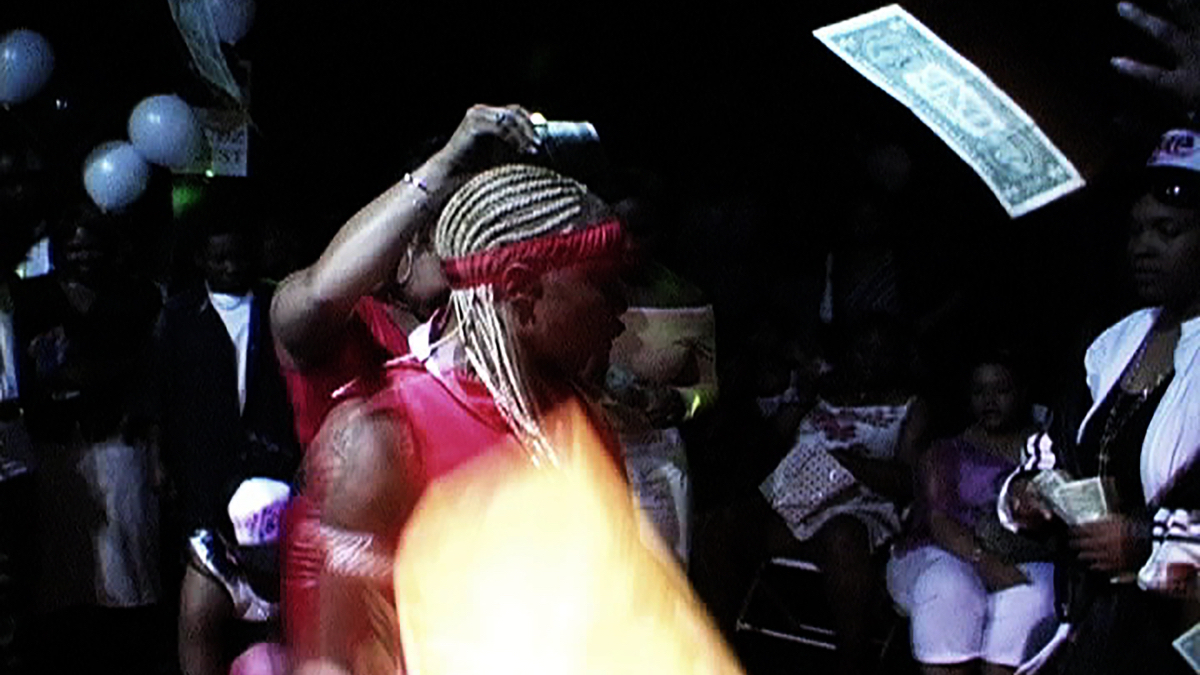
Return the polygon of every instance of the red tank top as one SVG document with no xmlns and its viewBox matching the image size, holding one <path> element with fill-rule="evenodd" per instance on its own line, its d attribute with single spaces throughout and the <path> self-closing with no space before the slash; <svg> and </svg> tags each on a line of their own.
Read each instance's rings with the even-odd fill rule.
<svg viewBox="0 0 1200 675">
<path fill-rule="evenodd" d="M 393 412 L 407 423 L 413 444 L 413 454 L 421 464 L 420 474 L 425 484 L 494 448 L 513 448 L 512 435 L 484 385 L 473 378 L 457 377 L 443 383 L 414 360 L 403 360 L 389 367 L 385 374 L 385 386 L 366 405 L 368 411 Z M 309 474 L 304 493 L 292 500 L 285 518 L 284 547 L 283 623 L 286 638 L 298 661 L 318 656 L 319 610 L 319 580 L 324 558 L 322 547 L 315 535 L 325 489 L 333 478 L 317 447 L 306 459 Z M 393 551 L 404 523 L 396 523 L 395 540 L 383 543 L 381 550 Z"/>
<path fill-rule="evenodd" d="M 407 335 L 392 321 L 385 302 L 366 295 L 358 301 L 339 343 L 327 360 L 315 366 L 303 369 L 282 368 L 293 408 L 297 439 L 306 449 L 335 403 L 335 393 L 348 383 L 357 379 L 373 393 L 382 383 L 380 376 L 384 365 L 389 359 L 409 353 Z"/>
</svg>

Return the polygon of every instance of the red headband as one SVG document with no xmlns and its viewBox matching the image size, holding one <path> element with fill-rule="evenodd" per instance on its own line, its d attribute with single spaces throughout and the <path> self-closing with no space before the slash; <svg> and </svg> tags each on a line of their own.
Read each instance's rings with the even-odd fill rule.
<svg viewBox="0 0 1200 675">
<path fill-rule="evenodd" d="M 442 268 L 451 289 L 461 289 L 484 285 L 501 283 L 504 272 L 515 264 L 525 265 L 538 274 L 575 265 L 590 259 L 618 256 L 623 249 L 623 232 L 620 222 L 614 219 L 577 231 L 519 242 L 442 262 Z"/>
</svg>

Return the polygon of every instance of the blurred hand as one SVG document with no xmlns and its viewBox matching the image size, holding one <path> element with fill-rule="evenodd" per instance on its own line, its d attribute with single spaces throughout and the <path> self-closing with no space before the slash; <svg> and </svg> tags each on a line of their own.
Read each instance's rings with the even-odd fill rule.
<svg viewBox="0 0 1200 675">
<path fill-rule="evenodd" d="M 1136 571 L 1143 563 L 1148 553 L 1145 549 L 1145 542 L 1138 534 L 1140 529 L 1136 522 L 1124 516 L 1116 515 L 1094 522 L 1072 527 L 1070 534 L 1070 545 L 1076 550 L 1079 560 L 1095 571 L 1115 574 L 1123 572 Z"/>
<path fill-rule="evenodd" d="M 976 567 L 985 586 L 989 592 L 995 592 L 1016 586 L 1029 583 L 1028 577 L 1018 568 L 1014 564 L 1006 563 L 990 556 L 984 558 Z"/>
<path fill-rule="evenodd" d="M 540 151 L 540 141 L 528 111 L 516 105 L 501 107 L 477 105 L 470 108 L 449 141 L 433 158 L 451 175 L 471 174 L 503 163 L 519 161 L 522 156 L 536 156 Z"/>
<path fill-rule="evenodd" d="M 1125 19 L 1146 33 L 1166 51 L 1174 57 L 1174 67 L 1164 68 L 1125 57 L 1112 58 L 1112 65 L 1119 73 L 1147 84 L 1158 91 L 1175 99 L 1190 110 L 1200 109 L 1200 10 L 1190 0 L 1168 0 L 1169 7 L 1175 15 L 1177 23 L 1149 14 L 1130 2 L 1121 2 L 1118 6 L 1118 12 Z"/>
</svg>

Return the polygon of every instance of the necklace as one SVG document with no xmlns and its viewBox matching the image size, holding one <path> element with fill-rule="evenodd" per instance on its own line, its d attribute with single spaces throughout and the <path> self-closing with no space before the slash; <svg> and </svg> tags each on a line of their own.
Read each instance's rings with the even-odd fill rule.
<svg viewBox="0 0 1200 675">
<path fill-rule="evenodd" d="M 1135 392 L 1128 392 L 1120 384 L 1128 379 L 1132 380 L 1139 371 L 1145 354 L 1154 333 L 1150 332 L 1145 338 L 1127 367 L 1117 382 L 1114 393 L 1115 397 L 1110 408 L 1100 437 L 1097 460 L 1098 474 L 1101 478 L 1107 477 L 1112 443 L 1122 432 L 1127 424 L 1142 407 L 1148 399 L 1174 372 L 1173 367 L 1161 372 L 1151 384 Z"/>
</svg>

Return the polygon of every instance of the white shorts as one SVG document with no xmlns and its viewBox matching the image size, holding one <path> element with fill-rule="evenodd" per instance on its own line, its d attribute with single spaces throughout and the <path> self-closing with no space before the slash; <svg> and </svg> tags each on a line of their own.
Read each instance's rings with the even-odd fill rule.
<svg viewBox="0 0 1200 675">
<path fill-rule="evenodd" d="M 990 594 L 971 565 L 938 547 L 924 546 L 890 558 L 887 568 L 887 583 L 889 592 L 901 610 L 911 618 L 913 655 L 920 663 L 936 665 L 955 664 L 977 659 L 1014 668 L 1036 653 L 1057 625 L 1054 604 L 1053 564 L 1046 562 L 1023 563 L 1018 566 L 1031 582 Z"/>
</svg>

